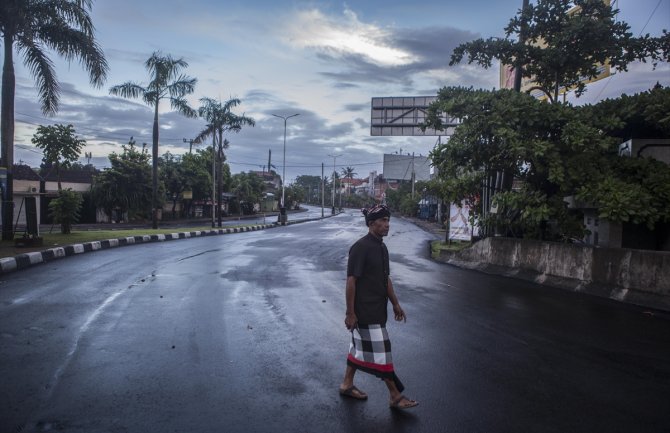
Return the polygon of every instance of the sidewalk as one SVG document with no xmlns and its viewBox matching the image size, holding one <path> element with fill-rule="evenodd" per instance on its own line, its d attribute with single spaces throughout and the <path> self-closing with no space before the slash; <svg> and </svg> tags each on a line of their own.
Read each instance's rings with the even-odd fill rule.
<svg viewBox="0 0 670 433">
<path fill-rule="evenodd" d="M 446 237 L 446 229 L 443 224 L 436 222 L 437 221 L 426 220 L 414 217 L 401 217 L 411 222 L 425 231 L 430 233 L 435 236 L 436 240 L 440 240 L 444 241 Z"/>
</svg>

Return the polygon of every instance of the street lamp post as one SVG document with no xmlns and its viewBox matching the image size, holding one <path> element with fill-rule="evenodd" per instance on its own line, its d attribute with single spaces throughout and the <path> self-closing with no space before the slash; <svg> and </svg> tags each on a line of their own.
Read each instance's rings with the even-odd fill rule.
<svg viewBox="0 0 670 433">
<path fill-rule="evenodd" d="M 282 194 L 280 208 L 280 217 L 281 223 L 285 223 L 286 214 L 285 205 L 285 171 L 286 163 L 285 165 L 286 153 L 286 138 L 287 120 L 292 117 L 298 116 L 300 114 L 298 113 L 288 116 L 283 116 L 272 114 L 274 116 L 280 118 L 284 120 L 284 128 L 283 151 L 283 157 L 282 180 Z"/>
</svg>

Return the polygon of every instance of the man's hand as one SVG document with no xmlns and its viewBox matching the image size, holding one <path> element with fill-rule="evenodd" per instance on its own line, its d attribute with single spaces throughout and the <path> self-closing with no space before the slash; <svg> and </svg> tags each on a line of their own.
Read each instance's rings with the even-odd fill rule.
<svg viewBox="0 0 670 433">
<path fill-rule="evenodd" d="M 402 319 L 405 323 L 406 321 L 406 316 L 404 311 L 400 306 L 399 304 L 393 306 L 394 316 L 396 321 L 401 321 Z"/>
<path fill-rule="evenodd" d="M 354 312 L 346 313 L 346 314 L 344 322 L 347 329 L 351 331 L 352 330 L 357 327 L 357 318 Z"/>
</svg>

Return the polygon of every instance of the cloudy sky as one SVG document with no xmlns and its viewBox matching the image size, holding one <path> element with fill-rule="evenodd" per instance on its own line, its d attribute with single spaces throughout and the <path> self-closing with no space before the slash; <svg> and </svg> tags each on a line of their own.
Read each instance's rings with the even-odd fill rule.
<svg viewBox="0 0 670 433">
<path fill-rule="evenodd" d="M 151 143 L 152 110 L 138 101 L 109 96 L 109 87 L 131 80 L 144 85 L 149 81 L 143 62 L 156 50 L 188 61 L 187 75 L 198 79 L 195 93 L 188 98 L 195 109 L 203 96 L 218 99 L 240 98 L 243 102 L 234 112 L 255 118 L 256 126 L 228 136 L 231 145 L 226 154 L 233 173 L 264 168 L 272 151 L 272 163 L 281 174 L 284 122 L 271 115 L 300 115 L 288 120 L 286 154 L 286 177 L 289 182 L 299 175 L 321 175 L 321 163 L 326 163 L 326 174 L 332 170 L 335 154 L 337 170 L 349 166 L 362 178 L 374 170 L 381 171 L 383 153 L 406 152 L 426 155 L 436 145 L 436 137 L 370 137 L 370 104 L 372 96 L 433 96 L 442 86 L 457 85 L 491 89 L 498 87 L 498 68 L 484 69 L 471 65 L 448 66 L 450 54 L 455 46 L 479 37 L 504 36 L 503 28 L 521 6 L 523 0 L 425 0 L 421 2 L 388 0 L 314 1 L 292 0 L 96 0 L 92 13 L 98 40 L 111 67 L 106 84 L 100 89 L 92 88 L 78 63 L 68 64 L 53 56 L 63 91 L 58 115 L 47 118 L 41 113 L 30 74 L 16 55 L 16 160 L 38 167 L 42 154 L 29 142 L 36 126 L 70 122 L 87 142 L 86 152 L 92 152 L 91 163 L 100 168 L 107 166 L 107 154 L 116 151 L 133 136 L 138 143 Z M 591 85 L 578 103 L 593 103 L 604 98 L 645 91 L 658 82 L 670 86 L 670 69 L 666 63 L 653 72 L 648 64 L 631 65 L 628 71 Z M 659 36 L 662 28 L 670 28 L 670 0 L 618 0 L 619 19 L 627 22 L 634 34 L 648 33 Z M 160 152 L 187 153 L 189 145 L 182 140 L 193 138 L 205 126 L 203 119 L 188 119 L 171 112 L 165 103 L 160 114 Z"/>
</svg>

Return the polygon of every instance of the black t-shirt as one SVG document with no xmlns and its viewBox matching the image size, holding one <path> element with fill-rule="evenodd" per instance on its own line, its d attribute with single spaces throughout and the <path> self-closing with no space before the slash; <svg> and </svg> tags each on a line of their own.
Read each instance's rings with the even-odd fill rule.
<svg viewBox="0 0 670 433">
<path fill-rule="evenodd" d="M 350 248 L 348 260 L 347 275 L 356 277 L 356 289 L 354 307 L 359 324 L 385 324 L 387 320 L 387 304 L 388 300 L 387 289 L 387 283 L 389 275 L 389 258 L 388 251 L 382 240 L 369 233 L 360 239 Z"/>
</svg>

